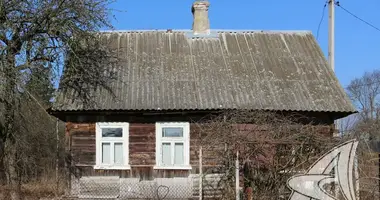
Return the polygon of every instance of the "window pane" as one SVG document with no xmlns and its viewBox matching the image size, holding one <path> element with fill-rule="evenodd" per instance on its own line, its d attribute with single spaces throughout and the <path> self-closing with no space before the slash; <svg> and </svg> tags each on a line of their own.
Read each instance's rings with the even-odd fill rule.
<svg viewBox="0 0 380 200">
<path fill-rule="evenodd" d="M 122 128 L 102 128 L 102 137 L 122 137 Z"/>
<path fill-rule="evenodd" d="M 183 128 L 177 127 L 179 128 L 175 127 L 177 128 L 172 127 L 174 128 L 163 128 L 162 131 L 162 136 L 165 137 L 183 137 Z"/>
<path fill-rule="evenodd" d="M 174 156 L 175 154 L 174 160 L 174 164 L 179 165 L 183 165 L 184 163 L 184 147 L 183 143 L 175 143 L 175 149 Z"/>
<path fill-rule="evenodd" d="M 162 143 L 162 163 L 165 165 L 171 165 L 171 144 L 169 143 Z"/>
<path fill-rule="evenodd" d="M 121 143 L 115 143 L 114 146 L 114 163 L 117 164 L 123 164 L 123 144 Z"/>
<path fill-rule="evenodd" d="M 110 149 L 111 151 L 110 143 L 102 143 L 102 163 L 106 164 L 110 164 Z"/>
</svg>

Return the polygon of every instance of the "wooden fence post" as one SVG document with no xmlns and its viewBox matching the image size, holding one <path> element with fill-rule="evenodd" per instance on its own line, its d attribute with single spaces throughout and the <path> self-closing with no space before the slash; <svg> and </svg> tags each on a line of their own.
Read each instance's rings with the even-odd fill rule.
<svg viewBox="0 0 380 200">
<path fill-rule="evenodd" d="M 200 146 L 199 151 L 199 200 L 202 200 L 203 196 L 202 191 L 203 193 L 203 176 L 202 161 L 202 146 Z"/>
<path fill-rule="evenodd" d="M 240 189 L 239 173 L 239 153 L 237 150 L 236 154 L 235 169 L 235 175 L 236 187 L 235 185 L 236 189 L 236 200 L 240 200 L 240 192 L 239 187 Z"/>
<path fill-rule="evenodd" d="M 56 147 L 56 164 L 55 162 L 56 166 L 54 167 L 56 167 L 55 171 L 56 185 L 56 195 L 55 193 L 56 198 L 58 198 L 59 192 L 59 182 L 60 184 L 59 179 L 59 154 L 60 156 L 59 149 L 60 144 L 59 131 L 59 120 L 57 117 L 56 122 L 56 144 L 57 142 Z"/>
</svg>

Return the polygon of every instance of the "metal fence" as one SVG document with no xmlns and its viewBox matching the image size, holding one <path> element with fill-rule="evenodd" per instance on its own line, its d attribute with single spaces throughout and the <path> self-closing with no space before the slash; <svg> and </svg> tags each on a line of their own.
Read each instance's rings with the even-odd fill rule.
<svg viewBox="0 0 380 200">
<path fill-rule="evenodd" d="M 154 200 L 173 199 L 234 199 L 233 185 L 220 174 L 212 174 L 201 176 L 198 174 L 193 174 L 188 177 L 164 178 L 156 178 L 152 180 L 141 180 L 137 178 L 121 178 L 117 176 L 84 176 L 76 178 L 72 177 L 69 185 L 63 176 L 58 183 L 53 176 L 50 180 L 43 180 L 27 183 L 21 185 L 21 195 L 23 200 L 37 200 L 90 199 L 150 199 Z M 0 186 L 0 200 L 6 200 L 11 199 L 10 193 L 11 189 L 6 186 Z"/>
<path fill-rule="evenodd" d="M 239 188 L 239 192 L 236 196 L 235 182 L 221 174 L 213 174 L 203 175 L 201 180 L 199 174 L 195 174 L 188 177 L 178 178 L 158 178 L 151 180 L 141 180 L 137 178 L 124 178 L 109 176 L 84 176 L 80 178 L 73 178 L 69 187 L 65 184 L 65 180 L 62 178 L 58 185 L 54 178 L 47 180 L 22 184 L 21 191 L 22 200 L 48 200 L 81 199 L 85 200 L 90 199 L 115 199 L 113 200 L 134 199 L 170 200 L 181 199 L 228 199 L 255 200 L 288 199 L 289 192 L 280 195 L 276 194 L 261 194 L 251 193 L 246 189 Z M 361 200 L 376 199 L 379 197 L 376 186 L 371 190 L 361 190 L 360 194 Z M 0 200 L 6 200 L 10 199 L 10 189 L 5 186 L 0 186 Z"/>
<path fill-rule="evenodd" d="M 250 188 L 244 187 L 244 182 L 246 179 L 238 162 L 236 161 L 235 166 L 231 165 L 233 173 L 210 173 L 207 171 L 202 174 L 192 174 L 187 177 L 163 178 L 155 178 L 151 180 L 144 180 L 137 178 L 122 178 L 118 176 L 89 176 L 83 175 L 76 177 L 72 174 L 70 179 L 64 171 L 44 176 L 37 180 L 24 180 L 21 186 L 21 194 L 23 200 L 93 199 L 113 199 L 117 200 L 128 199 L 150 199 L 154 200 L 173 199 L 225 199 L 256 200 L 287 199 L 290 193 L 286 188 L 286 182 L 284 182 L 283 187 L 276 190 L 282 190 L 282 192 L 276 193 L 261 191 L 258 193 Z M 366 177 L 378 177 L 377 169 L 379 169 L 378 163 L 372 166 L 366 163 L 361 166 L 369 168 L 367 169 L 361 168 L 362 174 L 368 176 L 360 179 L 360 200 L 379 199 L 379 180 L 375 178 L 369 179 Z M 10 189 L 6 185 L 0 186 L 0 200 L 6 200 L 10 199 Z M 281 173 L 277 176 L 290 176 L 290 174 L 285 174 Z M 370 172 L 375 174 L 367 175 Z M 271 178 L 267 177 L 268 181 Z M 376 155 L 371 157 L 378 157 Z"/>
<path fill-rule="evenodd" d="M 172 178 L 158 178 L 151 180 L 141 180 L 137 178 L 102 177 L 83 177 L 79 179 L 73 179 L 72 188 L 70 196 L 82 199 L 97 199 L 99 198 L 104 199 L 108 198 L 115 199 L 199 199 L 200 194 L 203 194 L 203 198 L 218 199 L 223 198 L 223 194 L 226 192 L 221 175 L 215 174 L 213 175 L 207 175 L 203 177 L 203 185 L 202 192 L 200 193 L 200 175 L 190 175 L 189 177 L 179 178 L 180 177 Z"/>
</svg>

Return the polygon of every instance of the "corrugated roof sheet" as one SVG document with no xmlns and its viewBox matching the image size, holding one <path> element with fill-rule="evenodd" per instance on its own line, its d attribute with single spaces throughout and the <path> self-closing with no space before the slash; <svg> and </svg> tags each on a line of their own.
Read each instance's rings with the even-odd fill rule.
<svg viewBox="0 0 380 200">
<path fill-rule="evenodd" d="M 189 37 L 189 31 L 123 31 L 119 32 L 103 32 L 102 36 L 108 40 L 109 47 L 117 50 L 120 60 L 119 64 L 113 71 L 117 72 L 117 80 L 112 83 L 112 87 L 117 99 L 111 98 L 108 92 L 100 90 L 94 95 L 96 106 L 88 109 L 95 110 L 163 110 L 247 109 L 283 110 L 306 111 L 343 112 L 355 112 L 354 108 L 327 62 L 321 50 L 311 32 L 299 31 L 278 32 L 248 31 L 214 31 L 215 37 L 201 37 L 197 38 Z M 83 110 L 83 106 L 72 91 L 62 89 L 52 110 L 63 111 Z"/>
</svg>

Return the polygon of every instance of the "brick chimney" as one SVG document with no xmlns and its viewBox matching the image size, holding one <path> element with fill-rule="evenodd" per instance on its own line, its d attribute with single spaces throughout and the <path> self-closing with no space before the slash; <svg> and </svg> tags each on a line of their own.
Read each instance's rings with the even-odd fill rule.
<svg viewBox="0 0 380 200">
<path fill-rule="evenodd" d="M 194 35 L 205 34 L 209 34 L 210 32 L 210 27 L 208 15 L 208 9 L 210 4 L 208 1 L 204 0 L 198 0 L 194 2 L 192 6 L 193 20 L 193 33 Z"/>
</svg>

